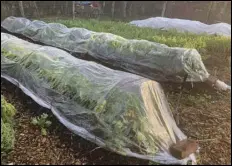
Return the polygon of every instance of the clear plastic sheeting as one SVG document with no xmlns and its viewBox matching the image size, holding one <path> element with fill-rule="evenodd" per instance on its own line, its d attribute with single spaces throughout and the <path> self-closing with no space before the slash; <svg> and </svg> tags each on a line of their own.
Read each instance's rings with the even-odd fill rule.
<svg viewBox="0 0 232 166">
<path fill-rule="evenodd" d="M 157 17 L 154 17 L 150 18 L 142 20 L 135 20 L 130 22 L 129 24 L 135 25 L 141 27 L 147 27 L 156 29 L 169 30 L 174 29 L 178 31 L 179 32 L 188 32 L 197 34 L 201 34 L 216 35 L 214 34 L 231 37 L 231 25 L 226 23 L 222 23 L 212 24 L 211 25 L 205 24 L 199 21 L 194 21 L 190 20 L 173 18 Z"/>
<path fill-rule="evenodd" d="M 177 126 L 174 120 L 163 91 L 159 83 L 133 74 L 112 70 L 94 62 L 85 61 L 76 58 L 64 51 L 53 47 L 36 45 L 23 40 L 9 34 L 1 33 L 1 76 L 21 88 L 24 92 L 42 106 L 51 109 L 53 113 L 65 126 L 78 135 L 102 147 L 123 155 L 135 157 L 165 164 L 186 164 L 188 159 L 195 162 L 194 153 L 184 160 L 179 160 L 171 156 L 168 149 L 173 144 L 180 140 L 187 139 Z"/>
<path fill-rule="evenodd" d="M 169 47 L 163 44 L 161 44 L 144 40 L 128 40 L 119 36 L 108 33 L 99 33 L 80 28 L 68 28 L 62 24 L 54 23 L 50 23 L 48 24 L 42 21 L 31 21 L 25 18 L 8 17 L 0 24 L 3 28 L 12 33 L 23 35 L 35 41 L 38 41 L 47 45 L 57 47 L 71 52 L 82 53 L 91 56 L 100 61 L 125 70 L 125 71 L 158 81 L 182 82 L 186 74 L 188 74 L 187 81 L 197 82 L 206 80 L 209 76 L 209 75 L 202 61 L 200 54 L 194 49 L 189 49 L 173 47 Z"/>
</svg>

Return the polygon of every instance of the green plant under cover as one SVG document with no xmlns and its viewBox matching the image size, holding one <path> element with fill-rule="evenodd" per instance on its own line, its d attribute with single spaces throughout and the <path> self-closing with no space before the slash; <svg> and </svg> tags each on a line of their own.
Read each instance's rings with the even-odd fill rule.
<svg viewBox="0 0 232 166">
<path fill-rule="evenodd" d="M 3 55 L 9 59 L 20 64 L 24 68 L 30 70 L 35 78 L 35 76 L 47 83 L 50 87 L 52 89 L 68 97 L 83 107 L 87 112 L 88 115 L 92 109 L 98 116 L 95 118 L 91 116 L 86 118 L 91 118 L 91 123 L 95 124 L 98 129 L 94 130 L 95 134 L 104 134 L 104 139 L 111 139 L 108 143 L 108 147 L 123 148 L 130 139 L 134 140 L 131 143 L 139 141 L 140 144 L 135 146 L 145 153 L 155 153 L 157 150 L 153 136 L 144 136 L 145 125 L 144 123 L 147 118 L 141 118 L 137 120 L 134 119 L 136 115 L 142 114 L 142 109 L 140 105 L 140 102 L 137 96 L 123 91 L 117 88 L 117 87 L 108 92 L 107 99 L 102 99 L 102 93 L 95 93 L 104 91 L 104 85 L 100 86 L 90 81 L 81 73 L 80 73 L 78 68 L 67 64 L 62 65 L 61 61 L 52 59 L 49 55 L 39 53 L 31 54 L 15 54 L 10 51 L 2 50 Z M 45 69 L 43 64 L 50 62 L 50 68 Z M 123 117 L 117 116 L 121 113 L 124 113 Z M 76 122 L 75 115 L 72 120 Z M 33 122 L 38 124 L 38 120 L 37 120 Z M 21 47 L 21 51 L 25 48 Z M 117 132 L 117 136 L 113 134 Z M 128 138 L 124 136 L 128 134 Z M 15 49 L 18 50 L 19 46 Z"/>
<path fill-rule="evenodd" d="M 191 81 L 194 82 L 205 81 L 209 76 L 209 75 L 202 61 L 201 55 L 199 53 L 196 49 L 190 49 L 178 47 L 169 47 L 166 45 L 158 43 L 160 41 L 152 42 L 145 40 L 129 40 L 120 36 L 109 33 L 100 33 L 81 28 L 68 28 L 62 24 L 54 23 L 48 24 L 44 22 L 36 20 L 34 22 L 27 19 L 11 17 L 3 21 L 3 26 L 11 32 L 15 32 L 33 40 L 41 42 L 46 45 L 50 45 L 56 47 L 67 50 L 75 56 L 79 57 L 79 54 L 85 58 L 89 59 L 89 58 L 100 63 L 107 64 L 112 68 L 116 67 L 131 73 L 146 77 L 161 82 L 167 81 L 172 82 L 182 82 L 185 75 L 188 75 L 187 82 Z M 175 43 L 179 40 L 175 40 Z"/>
<path fill-rule="evenodd" d="M 199 35 L 187 32 L 185 33 L 178 32 L 174 30 L 165 31 L 156 29 L 148 28 L 142 27 L 144 28 L 134 26 L 123 22 L 107 21 L 100 21 L 93 19 L 87 19 L 89 20 L 82 19 L 74 20 L 46 19 L 45 22 L 54 22 L 63 24 L 70 28 L 72 27 L 85 28 L 92 31 L 101 32 L 105 32 L 110 33 L 121 36 L 127 39 L 141 39 L 159 43 L 164 44 L 170 47 L 174 47 L 193 48 L 198 50 L 201 54 L 203 58 L 207 58 L 210 54 L 214 53 L 227 54 L 231 54 L 231 38 L 226 37 L 222 36 L 209 35 L 205 34 Z"/>
<path fill-rule="evenodd" d="M 168 147 L 170 143 L 175 140 L 174 132 L 169 123 L 175 123 L 165 118 L 171 117 L 162 102 L 163 98 L 159 95 L 160 91 L 156 89 L 157 84 L 150 80 L 131 74 L 112 70 L 98 64 L 77 59 L 65 52 L 51 47 L 43 47 L 26 42 L 16 38 L 12 40 L 2 43 L 1 55 L 2 53 L 2 65 L 6 67 L 8 71 L 5 71 L 3 66 L 2 72 L 10 75 L 14 78 L 18 78 L 21 82 L 35 93 L 53 101 L 52 105 L 57 108 L 58 113 L 63 116 L 71 123 L 84 128 L 90 133 L 104 141 L 106 147 L 121 154 L 126 154 L 125 149 L 130 149 L 132 152 L 148 156 L 154 156 L 158 152 L 160 147 Z M 43 127 L 47 125 L 45 118 L 39 119 L 34 119 L 34 124 L 42 124 Z M 14 64 L 16 67 L 9 68 L 7 64 Z M 21 75 L 25 79 L 19 79 Z M 20 73 L 15 72 L 16 68 Z M 41 93 L 46 91 L 46 94 Z"/>
</svg>

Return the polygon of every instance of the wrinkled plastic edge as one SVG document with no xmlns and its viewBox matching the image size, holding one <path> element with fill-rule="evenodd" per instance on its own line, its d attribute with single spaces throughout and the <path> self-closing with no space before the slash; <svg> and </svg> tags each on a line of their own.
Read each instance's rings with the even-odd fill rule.
<svg viewBox="0 0 232 166">
<path fill-rule="evenodd" d="M 231 91 L 231 86 L 227 85 L 225 82 L 218 80 L 217 80 L 215 84 L 215 87 L 219 90 L 227 91 L 227 90 Z"/>
<path fill-rule="evenodd" d="M 15 85 L 19 88 L 28 96 L 32 98 L 35 102 L 44 107 L 51 110 L 53 114 L 57 117 L 59 121 L 63 124 L 70 130 L 74 133 L 92 142 L 91 139 L 94 140 L 95 140 L 95 144 L 96 144 L 102 148 L 104 148 L 108 149 L 104 143 L 98 138 L 94 136 L 86 130 L 84 128 L 77 126 L 74 125 L 58 114 L 58 110 L 51 105 L 46 102 L 39 97 L 38 97 L 34 94 L 31 92 L 19 82 L 15 79 L 11 77 L 1 73 L 1 78 L 3 78 Z M 186 165 L 188 161 L 188 159 L 192 159 L 192 165 L 196 165 L 195 157 L 194 154 L 191 154 L 187 159 L 179 160 L 178 160 L 173 157 L 172 158 L 169 162 L 167 160 L 167 164 L 171 164 L 175 163 L 177 164 Z M 151 161 L 156 162 L 155 157 L 141 155 L 134 153 L 127 149 L 125 149 L 127 157 L 128 156 L 138 158 Z M 119 152 L 115 151 L 115 153 L 121 154 Z"/>
</svg>

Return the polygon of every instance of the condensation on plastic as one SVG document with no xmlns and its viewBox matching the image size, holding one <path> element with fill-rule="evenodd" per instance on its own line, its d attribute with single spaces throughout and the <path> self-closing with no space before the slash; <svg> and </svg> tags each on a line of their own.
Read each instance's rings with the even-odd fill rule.
<svg viewBox="0 0 232 166">
<path fill-rule="evenodd" d="M 46 23 L 42 21 L 34 20 L 36 21 L 31 21 L 25 18 L 8 17 L 0 24 L 3 28 L 10 32 L 23 35 L 35 41 L 38 41 L 47 45 L 63 49 L 72 52 L 87 54 L 101 61 L 116 67 L 120 67 L 126 71 L 132 73 L 160 82 L 164 81 L 181 82 L 187 73 L 188 75 L 187 81 L 195 82 L 204 81 L 209 77 L 209 75 L 202 61 L 200 54 L 194 49 L 190 49 L 174 47 L 169 47 L 163 44 L 161 44 L 144 40 L 130 40 L 108 33 L 99 33 L 80 28 L 68 28 L 62 24 L 54 23 Z"/>
<path fill-rule="evenodd" d="M 14 84 L 20 88 L 35 101 L 42 106 L 50 109 L 53 113 L 65 126 L 76 134 L 102 147 L 123 155 L 135 157 L 165 164 L 186 164 L 188 159 L 196 163 L 195 155 L 191 154 L 188 158 L 181 160 L 174 158 L 169 152 L 169 147 L 173 144 L 180 140 L 186 139 L 186 137 L 177 126 L 162 89 L 159 83 L 136 75 L 120 71 L 112 70 L 94 62 L 85 61 L 75 58 L 65 51 L 52 47 L 33 44 L 6 33 L 1 33 L 1 76 Z"/>
<path fill-rule="evenodd" d="M 151 18 L 150 18 L 142 20 L 135 20 L 130 22 L 129 24 L 138 26 L 139 27 L 147 27 L 157 29 L 167 30 L 174 29 L 178 31 L 179 32 L 189 32 L 197 34 L 202 34 L 215 35 L 213 34 L 221 35 L 229 37 L 231 37 L 231 25 L 226 23 L 222 23 L 212 24 L 211 25 L 205 24 L 199 21 L 188 20 L 184 19 L 171 18 L 159 17 L 153 17 Z"/>
</svg>

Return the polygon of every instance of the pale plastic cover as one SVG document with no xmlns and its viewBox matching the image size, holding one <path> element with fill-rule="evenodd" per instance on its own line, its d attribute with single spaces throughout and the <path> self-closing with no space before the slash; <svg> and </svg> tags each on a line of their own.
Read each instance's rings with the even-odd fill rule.
<svg viewBox="0 0 232 166">
<path fill-rule="evenodd" d="M 129 24 L 135 25 L 139 27 L 147 27 L 157 29 L 167 30 L 174 29 L 178 31 L 179 32 L 188 32 L 198 34 L 202 34 L 215 35 L 215 34 L 224 36 L 231 37 L 231 25 L 226 23 L 222 23 L 210 24 L 212 25 L 205 24 L 199 21 L 188 20 L 184 19 L 171 18 L 159 17 L 154 17 L 150 18 L 142 20 L 135 20 L 130 22 Z"/>
<path fill-rule="evenodd" d="M 209 76 L 209 74 L 206 69 L 199 54 L 196 49 L 190 49 L 174 47 L 169 47 L 165 45 L 145 40 L 129 40 L 119 36 L 108 33 L 99 33 L 80 28 L 68 28 L 64 25 L 56 23 L 46 23 L 42 21 L 31 21 L 25 18 L 7 17 L 1 24 L 2 27 L 9 32 L 23 35 L 35 41 L 38 41 L 47 45 L 67 50 L 71 52 L 87 54 L 94 58 L 111 65 L 123 69 L 128 72 L 132 73 L 161 82 L 165 81 L 178 82 L 182 82 L 185 75 L 188 74 L 187 81 L 197 82 L 206 80 Z"/>
<path fill-rule="evenodd" d="M 154 81 L 133 74 L 112 70 L 94 62 L 85 61 L 75 58 L 65 51 L 52 47 L 33 44 L 6 33 L 1 33 L 1 76 L 19 87 L 39 104 L 52 110 L 53 114 L 69 129 L 80 136 L 102 147 L 120 154 L 153 161 L 166 164 L 186 164 L 187 160 L 191 160 L 195 163 L 195 157 L 193 153 L 187 159 L 179 160 L 171 156 L 168 149 L 171 145 L 179 140 L 187 139 L 186 137 L 177 126 L 174 120 L 163 91 L 160 84 Z"/>
</svg>

